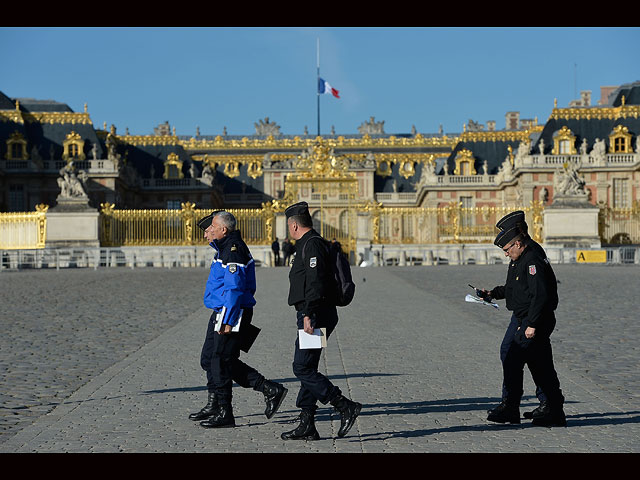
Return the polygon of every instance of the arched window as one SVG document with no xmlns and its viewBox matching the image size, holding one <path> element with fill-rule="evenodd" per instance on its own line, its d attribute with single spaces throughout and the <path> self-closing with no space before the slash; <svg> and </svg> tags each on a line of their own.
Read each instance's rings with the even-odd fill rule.
<svg viewBox="0 0 640 480">
<path fill-rule="evenodd" d="M 6 142 L 7 146 L 7 152 L 5 156 L 7 160 L 28 160 L 27 147 L 27 142 L 19 131 L 15 131 L 9 138 Z"/>
<path fill-rule="evenodd" d="M 554 146 L 552 151 L 552 155 L 573 155 L 577 154 L 575 146 L 576 138 L 572 131 L 566 126 L 563 126 L 560 130 L 556 131 L 553 136 Z"/>
<path fill-rule="evenodd" d="M 628 128 L 622 125 L 617 125 L 609 135 L 609 153 L 632 153 L 631 143 L 632 135 L 629 133 Z"/>
</svg>

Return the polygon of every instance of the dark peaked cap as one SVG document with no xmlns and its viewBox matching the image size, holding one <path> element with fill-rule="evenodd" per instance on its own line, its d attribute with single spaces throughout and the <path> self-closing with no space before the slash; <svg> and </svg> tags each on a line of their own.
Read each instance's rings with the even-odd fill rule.
<svg viewBox="0 0 640 480">
<path fill-rule="evenodd" d="M 214 216 L 222 210 L 218 210 L 198 220 L 197 225 L 203 231 L 207 229 L 211 224 Z"/>
<path fill-rule="evenodd" d="M 287 219 L 293 216 L 304 215 L 310 215 L 309 213 L 308 206 L 307 202 L 303 201 L 290 206 L 285 210 L 285 214 Z"/>
<path fill-rule="evenodd" d="M 517 224 L 521 224 L 526 232 L 527 226 L 525 219 L 525 215 L 524 211 L 518 210 L 520 211 L 515 211 L 508 214 L 498 221 L 495 227 L 503 231 L 509 229 Z"/>
<path fill-rule="evenodd" d="M 507 244 L 521 233 L 522 233 L 522 229 L 519 225 L 515 224 L 509 228 L 505 230 L 501 230 L 497 235 L 494 241 L 495 245 L 503 249 Z"/>
</svg>

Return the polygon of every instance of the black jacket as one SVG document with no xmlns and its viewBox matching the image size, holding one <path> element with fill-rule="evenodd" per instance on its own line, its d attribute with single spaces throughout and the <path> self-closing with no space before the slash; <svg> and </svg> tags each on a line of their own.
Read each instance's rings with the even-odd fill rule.
<svg viewBox="0 0 640 480">
<path fill-rule="evenodd" d="M 518 259 L 510 262 L 505 285 L 496 287 L 490 292 L 492 299 L 506 299 L 506 308 L 514 313 L 520 324 L 526 319 L 526 324 L 534 328 L 544 328 L 547 321 L 555 323 L 553 312 L 558 306 L 557 282 L 555 275 L 543 248 L 533 240 L 529 240 L 528 244 Z M 553 325 L 547 325 L 552 329 Z"/>
<path fill-rule="evenodd" d="M 295 306 L 296 310 L 300 311 L 313 318 L 319 307 L 327 304 L 335 305 L 336 289 L 332 266 L 330 262 L 330 254 L 327 242 L 314 230 L 312 229 L 296 242 L 294 260 L 289 274 L 290 286 L 288 300 L 289 305 Z"/>
</svg>

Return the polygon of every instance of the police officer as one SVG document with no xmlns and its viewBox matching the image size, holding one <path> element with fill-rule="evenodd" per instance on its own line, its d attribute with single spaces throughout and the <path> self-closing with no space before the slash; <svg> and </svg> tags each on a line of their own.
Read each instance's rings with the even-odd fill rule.
<svg viewBox="0 0 640 480">
<path fill-rule="evenodd" d="M 566 420 L 563 408 L 564 399 L 553 361 L 550 336 L 555 326 L 556 321 L 554 312 L 558 305 L 557 282 L 552 268 L 546 256 L 542 254 L 521 223 L 511 222 L 506 218 L 497 224 L 503 227 L 493 243 L 502 249 L 511 260 L 505 285 L 496 287 L 489 292 L 491 299 L 506 299 L 506 306 L 517 319 L 517 329 L 508 347 L 503 364 L 503 383 L 506 394 L 503 402 L 489 413 L 487 420 L 502 423 L 520 423 L 519 407 L 523 391 L 524 365 L 528 365 L 535 383 L 541 388 L 547 398 L 547 406 L 533 417 L 532 424 L 542 426 L 566 426 Z"/>
<path fill-rule="evenodd" d="M 337 309 L 335 305 L 336 285 L 330 260 L 328 243 L 313 228 L 312 220 L 306 202 L 300 202 L 285 209 L 289 234 L 295 242 L 295 255 L 289 275 L 290 284 L 288 304 L 295 307 L 297 314 L 297 327 L 308 333 L 313 333 L 314 328 L 325 328 L 328 338 L 338 323 Z M 301 383 L 296 402 L 296 406 L 301 409 L 299 424 L 294 430 L 283 433 L 281 437 L 286 440 L 316 440 L 320 439 L 314 420 L 318 400 L 323 404 L 331 404 L 340 415 L 342 421 L 337 437 L 344 437 L 352 427 L 361 410 L 362 405 L 343 396 L 341 390 L 326 377 L 318 371 L 318 367 L 322 349 L 301 349 L 296 338 L 293 365 L 293 372 Z"/>
<path fill-rule="evenodd" d="M 200 425 L 208 428 L 235 427 L 235 421 L 232 409 L 232 380 L 244 388 L 251 388 L 264 394 L 266 404 L 265 415 L 270 418 L 277 412 L 287 392 L 286 388 L 275 382 L 266 379 L 256 370 L 239 359 L 242 336 L 247 334 L 246 327 L 250 324 L 253 314 L 253 308 L 256 303 L 254 296 L 256 288 L 255 264 L 249 250 L 236 227 L 235 217 L 227 211 L 217 211 L 198 221 L 198 227 L 204 231 L 204 235 L 216 252 L 211 267 L 204 294 L 204 303 L 206 307 L 213 309 L 201 354 L 201 366 L 207 373 L 208 403 L 198 412 L 192 414 L 188 417 L 194 421 L 201 420 Z M 232 328 L 240 321 L 239 332 L 232 332 Z"/>
<path fill-rule="evenodd" d="M 503 217 L 495 226 L 501 231 L 509 229 L 516 225 L 520 227 L 522 231 L 527 232 L 528 228 L 525 219 L 525 213 L 520 210 L 511 213 Z M 500 358 L 503 363 L 514 336 L 518 328 L 518 320 L 513 313 L 500 346 Z M 524 412 L 523 417 L 530 419 L 540 414 L 543 410 L 548 409 L 546 396 L 540 387 L 536 386 L 535 394 L 541 404 L 531 412 Z M 544 258 L 546 258 L 546 251 L 536 242 L 530 239 L 529 247 L 536 250 Z M 506 390 L 503 384 L 502 393 L 502 401 L 501 405 L 505 404 Z M 490 299 L 488 291 L 484 290 L 479 294 L 484 298 Z M 496 409 L 492 409 L 487 412 L 490 414 Z"/>
</svg>

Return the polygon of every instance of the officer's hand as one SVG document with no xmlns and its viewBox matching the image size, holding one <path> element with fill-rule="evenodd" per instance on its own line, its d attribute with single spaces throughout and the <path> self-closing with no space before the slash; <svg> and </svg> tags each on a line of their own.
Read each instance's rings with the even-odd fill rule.
<svg viewBox="0 0 640 480">
<path fill-rule="evenodd" d="M 218 333 L 221 335 L 223 335 L 231 333 L 231 331 L 232 327 L 230 325 L 226 324 L 227 325 L 222 325 L 220 330 Z"/>
<path fill-rule="evenodd" d="M 313 334 L 314 330 L 312 326 L 311 325 L 311 321 L 310 317 L 306 316 L 304 318 L 304 324 L 303 328 L 304 332 L 305 332 L 309 334 Z"/>
<path fill-rule="evenodd" d="M 525 331 L 525 336 L 530 339 L 534 337 L 535 335 L 535 328 L 531 327 L 527 327 Z"/>
<path fill-rule="evenodd" d="M 490 295 L 490 291 L 488 291 L 485 289 L 476 289 L 477 296 L 478 296 L 488 302 L 490 302 L 492 299 Z"/>
</svg>

